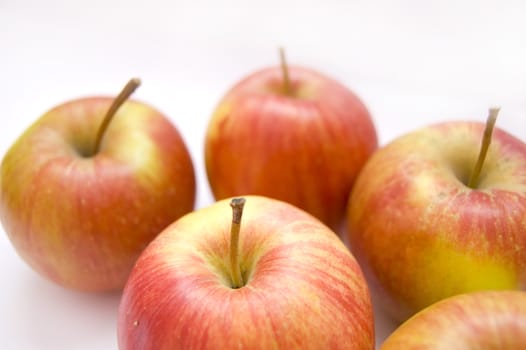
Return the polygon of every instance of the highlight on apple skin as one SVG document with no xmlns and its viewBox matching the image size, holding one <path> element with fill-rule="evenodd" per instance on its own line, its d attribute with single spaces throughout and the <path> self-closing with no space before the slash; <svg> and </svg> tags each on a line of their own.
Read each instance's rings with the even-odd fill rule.
<svg viewBox="0 0 526 350">
<path fill-rule="evenodd" d="M 406 321 L 387 338 L 381 346 L 380 350 L 415 350 L 419 349 L 434 350 L 467 350 L 471 349 L 500 350 L 521 350 L 526 349 L 526 292 L 518 291 L 479 291 L 450 297 L 429 306 Z"/>
<path fill-rule="evenodd" d="M 119 309 L 118 326 L 118 340 L 120 350 L 139 349 L 146 350 L 215 349 L 374 349 L 374 326 L 369 291 L 359 266 L 349 251 L 334 233 L 311 215 L 287 203 L 259 196 L 247 196 L 239 232 L 238 250 L 233 253 L 238 259 L 242 282 L 239 288 L 234 285 L 231 255 L 231 239 L 235 227 L 228 198 L 186 215 L 168 227 L 147 247 L 138 260 L 125 287 Z"/>
<path fill-rule="evenodd" d="M 310 213 L 339 233 L 343 224 L 348 197 L 356 177 L 365 162 L 377 147 L 377 135 L 371 116 L 362 101 L 349 89 L 333 79 L 311 69 L 298 66 L 287 66 L 284 78 L 283 67 L 271 67 L 255 72 L 238 82 L 221 100 L 215 110 L 208 126 L 205 143 L 205 158 L 207 174 L 211 189 L 216 199 L 249 194 L 263 195 L 288 202 Z"/>
<path fill-rule="evenodd" d="M 457 121 L 429 126 L 400 137 L 378 150 L 366 164 L 355 185 L 348 207 L 348 235 L 352 251 L 360 263 L 373 291 L 373 295 L 378 294 L 378 301 L 393 318 L 402 321 L 423 308 L 449 296 L 479 290 L 526 289 L 526 144 L 504 130 L 495 129 L 477 185 L 473 187 L 466 185 L 477 160 L 485 125 L 479 122 Z"/>
<path fill-rule="evenodd" d="M 100 140 L 99 149 L 95 150 L 95 140 L 103 119 L 115 99 L 107 97 L 88 97 L 67 102 L 48 111 L 20 136 L 3 158 L 0 169 L 0 219 L 9 238 L 19 255 L 37 272 L 64 287 L 87 291 L 104 291 L 122 289 L 136 259 L 147 244 L 161 231 L 176 219 L 194 209 L 195 183 L 193 167 L 189 153 L 178 131 L 163 114 L 145 103 L 130 100 L 113 109 L 115 113 Z"/>
</svg>

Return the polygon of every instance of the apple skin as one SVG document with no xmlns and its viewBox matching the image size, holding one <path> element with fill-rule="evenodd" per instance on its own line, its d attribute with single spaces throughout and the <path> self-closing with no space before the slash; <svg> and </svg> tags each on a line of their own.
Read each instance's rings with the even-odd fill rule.
<svg viewBox="0 0 526 350">
<path fill-rule="evenodd" d="M 119 109 L 107 129 L 97 155 L 88 156 L 100 124 L 113 99 L 108 97 L 88 97 L 64 103 L 45 113 L 11 146 L 2 161 L 0 171 L 0 219 L 9 238 L 19 254 L 34 270 L 65 287 L 85 291 L 106 291 L 122 289 L 136 259 L 147 244 L 160 232 L 176 219 L 193 209 L 195 197 L 195 182 L 192 162 L 183 140 L 173 125 L 160 112 L 141 102 L 128 100 Z"/>
<path fill-rule="evenodd" d="M 356 182 L 348 207 L 348 237 L 352 251 L 361 265 L 370 284 L 373 296 L 378 295 L 378 299 L 388 314 L 401 321 L 427 306 L 449 296 L 479 290 L 526 289 L 526 145 L 514 136 L 498 128 L 494 130 L 492 141 L 483 167 L 479 186 L 473 189 L 465 185 L 477 159 L 484 128 L 482 123 L 463 121 L 452 121 L 429 126 L 400 137 L 378 150 L 368 161 Z"/>
<path fill-rule="evenodd" d="M 241 223 L 239 256 L 242 273 L 247 284 L 237 289 L 232 288 L 229 267 L 230 221 L 232 216 L 228 200 L 223 200 L 184 216 L 166 229 L 148 246 L 139 258 L 124 289 L 118 315 L 118 340 L 120 349 L 162 350 L 195 349 L 374 349 L 374 335 L 373 314 L 368 287 L 358 264 L 347 248 L 331 230 L 309 214 L 287 203 L 260 196 L 246 196 L 246 203 Z"/>
<path fill-rule="evenodd" d="M 419 349 L 436 350 L 459 350 L 474 349 L 497 350 L 503 349 L 510 350 L 521 350 L 526 349 L 526 293 L 521 291 L 479 291 L 450 297 L 431 305 L 418 313 L 404 323 L 389 336 L 379 349 L 384 350 L 415 350 Z"/>
<path fill-rule="evenodd" d="M 289 75 L 292 94 L 288 95 L 283 92 L 282 70 L 277 66 L 255 72 L 236 84 L 220 101 L 208 125 L 205 143 L 205 158 L 207 174 L 211 189 L 216 199 L 249 194 L 263 195 L 288 202 L 312 214 L 337 232 L 341 232 L 348 197 L 355 178 L 365 162 L 377 147 L 377 134 L 370 115 L 363 103 L 354 93 L 336 81 L 315 71 L 303 67 L 289 66 Z"/>
</svg>

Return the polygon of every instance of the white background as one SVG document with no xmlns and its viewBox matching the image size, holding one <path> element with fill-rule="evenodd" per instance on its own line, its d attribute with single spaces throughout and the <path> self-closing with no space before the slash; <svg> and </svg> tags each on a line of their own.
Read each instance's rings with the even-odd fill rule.
<svg viewBox="0 0 526 350">
<path fill-rule="evenodd" d="M 489 105 L 501 105 L 500 126 L 526 141 L 526 2 L 519 0 L 363 1 L 313 0 L 291 1 L 143 1 L 131 0 L 47 1 L 0 0 L 0 157 L 31 123 L 48 109 L 66 100 L 93 94 L 116 94 L 130 77 L 139 76 L 144 83 L 133 96 L 151 104 L 167 114 L 180 130 L 191 151 L 198 178 L 197 208 L 213 202 L 204 172 L 203 141 L 206 124 L 217 102 L 230 86 L 248 73 L 278 62 L 278 45 L 286 48 L 289 62 L 312 67 L 339 80 L 360 95 L 371 111 L 382 144 L 404 133 L 430 123 L 454 119 L 485 120 Z M 16 254 L 4 232 L 0 229 L 0 347 L 8 350 L 43 349 L 117 349 L 115 325 L 119 295 L 91 295 L 65 290 L 48 282 L 32 272 Z M 377 343 L 394 327 L 378 312 Z"/>
</svg>

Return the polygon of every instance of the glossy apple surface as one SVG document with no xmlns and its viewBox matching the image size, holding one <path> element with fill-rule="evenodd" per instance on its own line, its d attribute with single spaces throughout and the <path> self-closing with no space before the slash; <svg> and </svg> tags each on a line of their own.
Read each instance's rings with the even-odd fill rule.
<svg viewBox="0 0 526 350">
<path fill-rule="evenodd" d="M 74 100 L 55 107 L 40 118 L 13 144 L 4 157 L 0 169 L 0 219 L 9 238 L 19 254 L 32 268 L 48 278 L 68 288 L 91 291 L 102 291 L 122 288 L 134 262 L 146 245 L 163 229 L 179 217 L 193 209 L 195 193 L 194 171 L 189 154 L 179 133 L 166 117 L 152 107 L 138 101 L 127 101 L 118 110 L 102 140 L 99 152 L 91 154 L 96 133 L 113 99 L 104 96 Z"/>
<path fill-rule="evenodd" d="M 500 128 L 495 130 L 480 177 L 480 181 L 476 189 L 465 185 L 477 159 L 485 124 L 474 122 L 449 122 L 427 127 L 398 138 L 378 151 L 365 166 L 355 185 L 348 209 L 348 224 L 349 240 L 353 251 L 375 291 L 379 291 L 379 299 L 391 315 L 400 320 L 437 301 L 453 295 L 471 291 L 491 289 L 526 289 L 526 144 Z"/>
<path fill-rule="evenodd" d="M 526 293 L 519 291 L 483 291 L 454 296 L 441 301 L 426 308 L 408 320 L 392 333 L 381 346 L 380 350 L 415 350 L 419 349 L 436 350 L 469 350 L 473 349 L 496 350 L 521 350 L 526 349 Z"/>
<path fill-rule="evenodd" d="M 229 265 L 231 209 L 227 199 L 184 216 L 166 229 L 148 246 L 138 260 L 125 287 L 119 310 L 118 335 L 120 349 L 171 349 L 374 349 L 374 327 L 369 291 L 358 264 L 336 234 L 312 216 L 284 202 L 257 196 L 247 196 L 239 236 L 239 261 L 245 284 L 239 288 L 233 288 Z"/>
<path fill-rule="evenodd" d="M 208 125 L 205 146 L 205 155 L 207 174 L 212 191 L 216 199 L 249 194 L 263 195 L 288 202 L 309 212 L 338 232 L 343 221 L 348 196 L 358 172 L 371 154 L 377 147 L 377 136 L 370 114 L 360 99 L 347 88 L 333 79 L 307 68 L 291 66 L 289 70 L 290 88 L 288 92 L 283 91 L 284 77 L 279 67 L 264 69 L 248 76 L 233 87 L 219 103 Z"/>
</svg>

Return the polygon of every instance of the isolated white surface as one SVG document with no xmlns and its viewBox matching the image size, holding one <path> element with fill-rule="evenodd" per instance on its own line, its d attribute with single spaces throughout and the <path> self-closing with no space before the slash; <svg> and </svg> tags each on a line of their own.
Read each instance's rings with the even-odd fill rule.
<svg viewBox="0 0 526 350">
<path fill-rule="evenodd" d="M 337 79 L 360 95 L 371 111 L 382 145 L 405 132 L 435 122 L 457 119 L 485 120 L 489 105 L 502 106 L 498 125 L 526 141 L 526 2 L 519 0 L 453 0 L 431 1 L 405 0 L 349 1 L 329 0 L 277 1 L 211 1 L 113 0 L 48 1 L 0 0 L 0 98 L 2 110 L 0 129 L 0 156 L 33 121 L 56 104 L 85 95 L 115 94 L 131 76 L 139 76 L 144 83 L 133 96 L 148 102 L 167 114 L 179 129 L 192 153 L 198 179 L 197 208 L 212 203 L 204 169 L 203 150 L 204 133 L 210 115 L 221 96 L 241 77 L 265 66 L 278 64 L 278 45 L 286 48 L 289 62 L 312 67 Z M 116 349 L 116 317 L 119 295 L 92 295 L 69 291 L 54 285 L 32 272 L 16 254 L 4 232 L 0 227 L 0 347 L 9 350 L 42 349 Z M 392 330 L 393 325 L 377 312 L 377 343 Z"/>
</svg>

